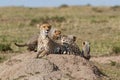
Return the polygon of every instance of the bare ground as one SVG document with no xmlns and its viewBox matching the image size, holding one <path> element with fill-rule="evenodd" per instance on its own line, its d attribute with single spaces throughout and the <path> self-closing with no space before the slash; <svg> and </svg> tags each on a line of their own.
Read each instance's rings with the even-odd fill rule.
<svg viewBox="0 0 120 80">
<path fill-rule="evenodd" d="M 15 56 L 1 64 L 0 65 L 0 80 L 101 80 L 105 78 L 104 76 L 94 64 L 90 62 L 79 56 L 71 55 L 61 55 L 51 54 L 43 58 L 37 59 L 35 58 L 36 54 L 37 53 L 26 53 L 22 54 Z"/>
</svg>

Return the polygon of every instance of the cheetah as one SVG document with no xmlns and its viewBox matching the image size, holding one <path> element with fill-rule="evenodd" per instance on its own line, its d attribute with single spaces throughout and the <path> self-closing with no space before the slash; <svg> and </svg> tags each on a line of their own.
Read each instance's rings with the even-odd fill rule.
<svg viewBox="0 0 120 80">
<path fill-rule="evenodd" d="M 89 60 L 91 56 L 90 55 L 90 43 L 88 41 L 84 41 L 83 43 L 82 41 L 82 53 L 83 57 L 87 60 Z"/>
<path fill-rule="evenodd" d="M 57 48 L 56 49 L 57 53 L 65 54 L 69 54 L 80 55 L 81 57 L 81 52 L 79 46 L 75 43 L 76 39 L 76 36 L 72 35 L 62 35 L 61 40 L 61 45 L 62 45 L 61 49 Z"/>
<path fill-rule="evenodd" d="M 39 25 L 40 31 L 40 32 L 38 40 L 37 53 L 37 54 L 36 58 L 40 58 L 46 55 L 50 54 L 54 54 L 55 53 L 54 49 L 55 51 L 55 48 L 63 46 L 62 45 L 58 43 L 49 37 L 49 31 L 48 33 L 47 29 L 50 29 L 50 25 L 41 25 L 40 27 Z M 41 44 L 42 44 L 42 45 L 41 46 Z"/>
<path fill-rule="evenodd" d="M 58 29 L 52 29 L 50 35 L 49 35 L 51 39 L 56 40 L 60 40 L 61 36 L 61 31 Z"/>
<path fill-rule="evenodd" d="M 81 52 L 79 47 L 76 43 L 75 40 L 76 42 L 76 36 L 72 35 L 68 35 L 66 42 L 63 43 L 68 45 L 68 49 L 67 47 L 68 51 L 68 54 L 81 55 Z"/>
<path fill-rule="evenodd" d="M 73 44 L 74 44 L 76 40 L 76 36 L 72 35 L 62 35 L 61 38 L 61 44 L 67 43 L 72 45 Z"/>
<path fill-rule="evenodd" d="M 27 50 L 29 51 L 33 51 L 36 52 L 37 50 L 36 51 L 37 46 L 38 34 L 34 35 L 25 43 L 23 44 L 14 43 L 15 45 L 19 47 L 23 47 L 27 46 Z"/>
<path fill-rule="evenodd" d="M 33 51 L 36 52 L 37 51 L 37 47 L 38 41 L 39 33 L 37 34 L 32 36 L 26 43 L 22 44 L 14 43 L 15 45 L 19 47 L 23 47 L 27 46 L 27 50 L 29 51 Z M 61 31 L 57 29 L 53 29 L 55 30 L 51 31 L 51 34 L 49 36 L 54 40 L 59 40 L 59 39 L 61 35 Z"/>
</svg>

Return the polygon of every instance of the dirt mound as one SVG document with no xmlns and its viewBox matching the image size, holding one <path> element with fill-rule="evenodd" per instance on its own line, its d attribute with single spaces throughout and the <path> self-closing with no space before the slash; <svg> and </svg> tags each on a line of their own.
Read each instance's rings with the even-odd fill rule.
<svg viewBox="0 0 120 80">
<path fill-rule="evenodd" d="M 69 55 L 59 55 L 51 54 L 46 57 L 39 59 L 35 59 L 36 53 L 26 53 L 14 57 L 0 65 L 0 80 L 97 80 L 102 78 L 103 74 L 101 74 L 99 70 L 98 70 L 96 66 L 95 66 L 90 62 L 84 59 L 79 56 Z"/>
</svg>

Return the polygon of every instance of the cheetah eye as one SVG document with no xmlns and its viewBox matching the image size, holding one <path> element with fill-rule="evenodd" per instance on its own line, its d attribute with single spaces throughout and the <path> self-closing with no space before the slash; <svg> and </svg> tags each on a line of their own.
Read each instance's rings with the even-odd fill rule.
<svg viewBox="0 0 120 80">
<path fill-rule="evenodd" d="M 41 26 L 44 28 L 45 28 L 45 26 Z"/>
<path fill-rule="evenodd" d="M 85 45 L 85 42 L 83 42 L 83 45 Z"/>
</svg>

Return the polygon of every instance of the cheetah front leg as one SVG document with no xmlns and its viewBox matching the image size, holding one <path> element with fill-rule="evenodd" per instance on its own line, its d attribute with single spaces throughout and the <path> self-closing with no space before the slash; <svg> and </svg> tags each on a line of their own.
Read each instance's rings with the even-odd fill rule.
<svg viewBox="0 0 120 80">
<path fill-rule="evenodd" d="M 41 58 L 48 54 L 48 52 L 46 51 L 42 51 L 41 53 L 39 52 L 36 57 L 37 58 Z"/>
</svg>

